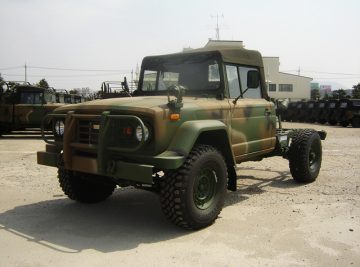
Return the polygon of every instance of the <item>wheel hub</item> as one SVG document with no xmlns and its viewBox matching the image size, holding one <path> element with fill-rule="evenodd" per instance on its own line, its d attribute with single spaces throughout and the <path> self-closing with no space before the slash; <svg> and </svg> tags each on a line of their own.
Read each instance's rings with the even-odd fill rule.
<svg viewBox="0 0 360 267">
<path fill-rule="evenodd" d="M 207 209 L 212 203 L 214 199 L 217 180 L 216 174 L 215 171 L 213 171 L 209 169 L 204 169 L 196 176 L 194 186 L 194 196 L 193 194 L 195 206 L 200 209 Z"/>
</svg>

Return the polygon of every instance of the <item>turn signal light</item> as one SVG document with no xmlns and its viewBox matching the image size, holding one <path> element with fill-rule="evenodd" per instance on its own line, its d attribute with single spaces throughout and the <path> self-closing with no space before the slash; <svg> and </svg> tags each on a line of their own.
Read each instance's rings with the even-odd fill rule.
<svg viewBox="0 0 360 267">
<path fill-rule="evenodd" d="M 172 114 L 170 114 L 170 120 L 175 121 L 179 120 L 180 118 L 180 114 L 176 113 Z"/>
</svg>

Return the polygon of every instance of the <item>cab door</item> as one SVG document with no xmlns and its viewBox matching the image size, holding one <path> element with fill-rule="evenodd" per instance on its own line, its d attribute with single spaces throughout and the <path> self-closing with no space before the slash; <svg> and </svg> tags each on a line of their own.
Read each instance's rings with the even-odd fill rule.
<svg viewBox="0 0 360 267">
<path fill-rule="evenodd" d="M 231 136 L 232 146 L 236 160 L 239 162 L 245 159 L 249 158 L 269 152 L 274 148 L 275 142 L 276 120 L 274 104 L 262 98 L 259 72 L 256 68 L 232 65 L 226 65 L 226 71 L 229 93 L 231 109 Z"/>
</svg>

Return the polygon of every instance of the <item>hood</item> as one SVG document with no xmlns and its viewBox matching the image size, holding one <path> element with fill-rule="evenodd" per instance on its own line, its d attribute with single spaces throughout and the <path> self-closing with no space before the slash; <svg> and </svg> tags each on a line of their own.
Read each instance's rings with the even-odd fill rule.
<svg viewBox="0 0 360 267">
<path fill-rule="evenodd" d="M 136 110 L 140 112 L 150 113 L 154 113 L 156 109 L 162 109 L 167 108 L 167 102 L 168 104 L 167 96 L 148 96 L 144 97 L 134 97 L 114 98 L 99 100 L 95 100 L 77 104 L 67 105 L 61 107 L 55 110 L 58 113 L 65 113 L 69 111 L 73 111 L 81 113 L 100 113 L 107 110 L 116 111 L 124 111 L 129 110 L 134 111 Z"/>
</svg>

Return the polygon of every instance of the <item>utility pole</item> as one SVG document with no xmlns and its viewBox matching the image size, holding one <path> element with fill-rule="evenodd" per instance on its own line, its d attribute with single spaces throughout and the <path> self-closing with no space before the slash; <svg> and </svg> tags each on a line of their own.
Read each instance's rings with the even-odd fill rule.
<svg viewBox="0 0 360 267">
<path fill-rule="evenodd" d="M 300 76 L 300 67 L 299 65 L 298 72 L 298 76 Z"/>
<path fill-rule="evenodd" d="M 221 18 L 225 18 L 224 17 L 223 15 L 219 16 L 218 13 L 216 16 L 211 15 L 212 18 L 216 18 L 216 40 L 220 40 L 220 36 L 219 21 L 219 17 Z"/>
<path fill-rule="evenodd" d="M 25 83 L 27 83 L 27 68 L 26 61 L 24 66 L 25 72 Z"/>
</svg>

